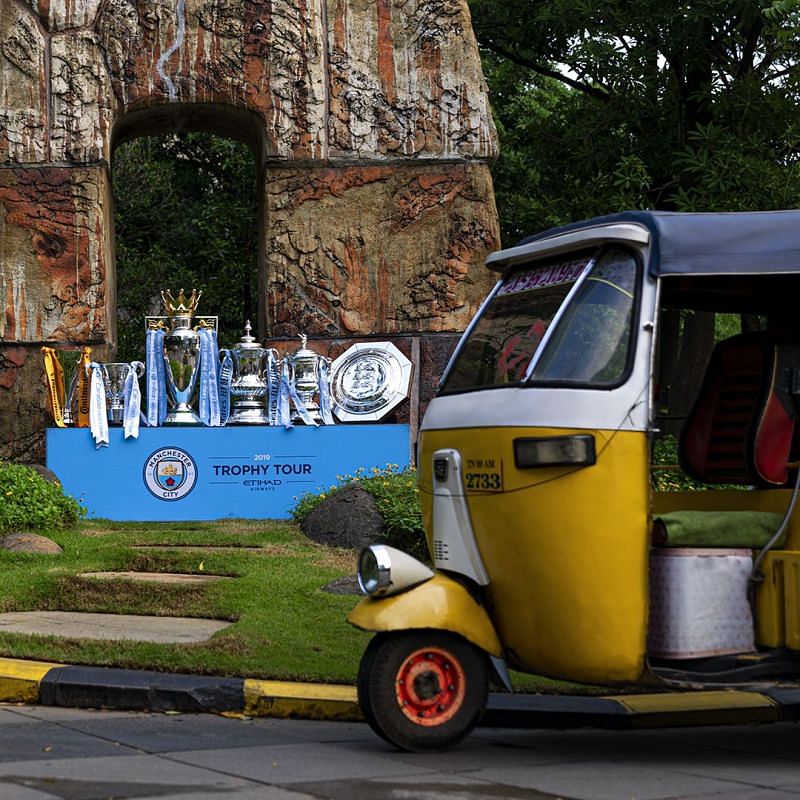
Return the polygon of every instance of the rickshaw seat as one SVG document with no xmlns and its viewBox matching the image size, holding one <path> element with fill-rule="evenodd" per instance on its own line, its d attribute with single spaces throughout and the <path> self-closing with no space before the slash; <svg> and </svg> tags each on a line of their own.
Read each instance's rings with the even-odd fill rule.
<svg viewBox="0 0 800 800">
<path fill-rule="evenodd" d="M 737 335 L 718 343 L 713 351 L 701 389 L 680 436 L 679 455 L 682 467 L 688 475 L 706 483 L 738 483 L 750 485 L 784 485 L 788 479 L 788 469 L 795 427 L 795 405 L 786 388 L 786 369 L 800 365 L 800 343 L 777 339 L 768 332 L 751 332 Z"/>
</svg>

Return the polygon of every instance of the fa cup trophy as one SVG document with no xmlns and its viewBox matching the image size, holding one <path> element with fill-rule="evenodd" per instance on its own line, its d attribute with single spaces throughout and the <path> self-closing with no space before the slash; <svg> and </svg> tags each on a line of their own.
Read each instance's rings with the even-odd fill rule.
<svg viewBox="0 0 800 800">
<path fill-rule="evenodd" d="M 234 409 L 228 420 L 228 424 L 237 424 L 266 425 L 271 423 L 269 410 L 277 388 L 274 377 L 277 373 L 277 352 L 273 349 L 263 348 L 250 333 L 251 326 L 248 320 L 245 327 L 245 334 L 237 345 L 232 348 L 232 354 L 234 370 L 230 391 Z"/>
</svg>

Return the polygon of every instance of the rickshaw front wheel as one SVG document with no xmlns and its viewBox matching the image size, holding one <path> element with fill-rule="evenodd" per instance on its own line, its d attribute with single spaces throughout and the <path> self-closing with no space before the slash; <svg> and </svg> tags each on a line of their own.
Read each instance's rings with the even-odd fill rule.
<svg viewBox="0 0 800 800">
<path fill-rule="evenodd" d="M 369 726 L 382 738 L 399 749 L 414 752 L 437 751 L 449 748 L 467 736 L 477 723 L 486 705 L 488 694 L 488 670 L 486 655 L 458 635 L 443 631 L 426 629 L 377 634 L 370 642 L 361 660 L 357 684 L 359 703 Z"/>
</svg>

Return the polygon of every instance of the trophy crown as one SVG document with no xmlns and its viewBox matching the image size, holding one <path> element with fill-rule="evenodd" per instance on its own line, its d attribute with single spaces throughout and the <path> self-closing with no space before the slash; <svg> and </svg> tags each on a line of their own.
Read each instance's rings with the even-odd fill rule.
<svg viewBox="0 0 800 800">
<path fill-rule="evenodd" d="M 169 316 L 180 315 L 194 315 L 202 292 L 192 288 L 191 296 L 187 298 L 185 290 L 181 288 L 176 299 L 172 294 L 170 290 L 162 290 L 161 295 L 166 311 Z"/>
</svg>

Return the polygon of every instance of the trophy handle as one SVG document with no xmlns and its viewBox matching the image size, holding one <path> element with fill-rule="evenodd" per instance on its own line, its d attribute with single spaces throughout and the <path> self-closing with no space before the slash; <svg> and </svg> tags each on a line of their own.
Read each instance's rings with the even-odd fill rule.
<svg viewBox="0 0 800 800">
<path fill-rule="evenodd" d="M 172 402 L 176 404 L 178 403 L 177 390 L 174 385 L 174 381 L 169 378 L 171 374 L 171 366 L 166 352 L 164 352 L 163 356 L 165 375 L 165 383 L 168 397 Z"/>
<path fill-rule="evenodd" d="M 130 364 L 131 368 L 135 370 L 137 378 L 141 378 L 145 373 L 145 366 L 143 362 L 139 361 L 131 361 Z"/>
</svg>

